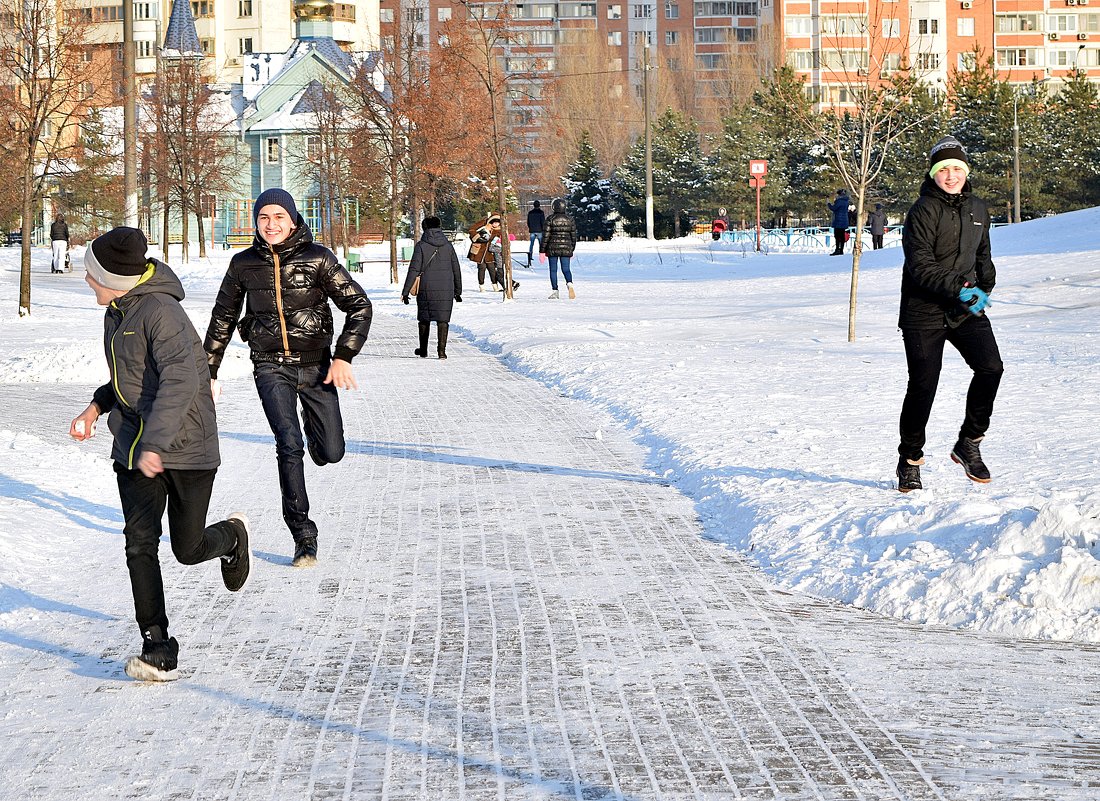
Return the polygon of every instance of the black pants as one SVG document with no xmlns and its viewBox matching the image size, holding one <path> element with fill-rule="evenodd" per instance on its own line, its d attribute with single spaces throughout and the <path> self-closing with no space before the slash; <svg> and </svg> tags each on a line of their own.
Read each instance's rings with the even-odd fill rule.
<svg viewBox="0 0 1100 801">
<path fill-rule="evenodd" d="M 503 269 L 498 267 L 495 262 L 484 262 L 478 263 L 478 284 L 484 286 L 486 270 L 488 272 L 491 283 L 495 283 L 501 286 L 504 286 L 504 273 Z"/>
<path fill-rule="evenodd" d="M 331 365 L 327 357 L 321 364 L 300 365 L 259 362 L 254 363 L 254 377 L 258 394 L 275 439 L 278 470 L 282 500 L 282 515 L 295 541 L 317 536 L 317 525 L 309 516 L 310 506 L 305 483 L 304 456 L 307 448 L 314 463 L 320 466 L 341 461 L 346 453 L 342 419 L 336 385 L 322 383 Z M 299 418 L 299 402 L 305 437 Z"/>
<path fill-rule="evenodd" d="M 844 250 L 845 240 L 845 235 L 847 232 L 846 228 L 833 228 L 835 243 L 834 254 L 842 254 Z"/>
<path fill-rule="evenodd" d="M 875 250 L 884 248 L 883 247 L 884 234 L 872 234 L 872 243 L 874 251 Z"/>
<path fill-rule="evenodd" d="M 138 470 L 128 470 L 116 462 L 114 466 L 125 522 L 124 531 L 126 560 L 131 582 L 137 622 L 142 633 L 157 624 L 167 634 L 168 626 L 158 551 L 162 528 L 162 518 L 167 507 L 171 546 L 176 559 L 183 564 L 197 564 L 229 553 L 235 548 L 237 533 L 233 524 L 225 520 L 206 527 L 206 517 L 216 470 L 166 470 L 152 478 L 147 478 Z"/>
<path fill-rule="evenodd" d="M 900 436 L 899 455 L 915 461 L 922 458 L 926 439 L 925 430 L 937 390 L 945 342 L 951 342 L 973 372 L 967 395 L 964 420 L 958 435 L 973 439 L 983 436 L 987 430 L 1003 371 L 1003 365 L 989 319 L 984 314 L 967 320 L 957 327 L 932 330 L 902 329 L 908 371 L 908 384 L 899 422 Z"/>
</svg>

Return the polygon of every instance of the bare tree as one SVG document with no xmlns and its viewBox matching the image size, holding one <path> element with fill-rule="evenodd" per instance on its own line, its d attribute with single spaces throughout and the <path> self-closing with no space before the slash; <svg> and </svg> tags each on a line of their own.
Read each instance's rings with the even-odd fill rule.
<svg viewBox="0 0 1100 801">
<path fill-rule="evenodd" d="M 30 252 L 33 223 L 38 202 L 59 161 L 67 157 L 77 141 L 77 125 L 91 80 L 88 65 L 84 63 L 90 10 L 76 7 L 72 0 L 0 0 L 0 97 L 0 104 L 10 136 L 8 152 L 18 167 L 15 173 L 20 190 L 21 227 L 22 235 L 19 306 L 19 316 L 29 315 L 31 309 Z"/>
<path fill-rule="evenodd" d="M 182 261 L 189 259 L 189 215 L 194 214 L 198 230 L 199 258 L 206 256 L 203 196 L 227 191 L 230 181 L 230 161 L 236 150 L 235 139 L 232 135 L 233 120 L 226 106 L 220 102 L 225 99 L 211 88 L 204 73 L 202 59 L 181 58 L 164 62 L 145 100 L 145 109 L 157 121 L 156 146 L 161 148 L 159 163 L 154 169 L 160 173 L 162 200 L 165 204 L 164 244 L 167 249 L 168 205 L 172 197 L 179 205 L 182 228 Z"/>
<path fill-rule="evenodd" d="M 810 87 L 817 107 L 791 101 L 787 105 L 794 113 L 801 113 L 800 124 L 820 142 L 828 162 L 835 168 L 850 191 L 855 204 L 856 234 L 854 241 L 849 304 L 848 341 L 854 341 L 859 270 L 862 252 L 861 231 L 867 216 L 868 196 L 898 141 L 933 117 L 933 113 L 913 113 L 914 108 L 929 108 L 913 104 L 918 95 L 930 91 L 925 78 L 928 71 L 915 69 L 908 62 L 915 55 L 909 51 L 907 35 L 900 28 L 900 20 L 889 17 L 891 4 L 873 4 L 866 15 L 845 14 L 822 17 L 821 87 Z"/>
</svg>

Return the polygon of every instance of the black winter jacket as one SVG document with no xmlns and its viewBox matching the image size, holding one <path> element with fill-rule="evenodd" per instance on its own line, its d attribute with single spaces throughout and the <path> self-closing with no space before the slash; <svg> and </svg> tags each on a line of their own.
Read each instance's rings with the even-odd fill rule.
<svg viewBox="0 0 1100 801">
<path fill-rule="evenodd" d="M 314 242 L 311 233 L 299 214 L 296 228 L 284 242 L 272 248 L 257 234 L 251 247 L 233 256 L 218 293 L 205 340 L 211 378 L 215 378 L 235 326 L 250 348 L 253 361 L 275 361 L 292 364 L 314 364 L 323 360 L 332 342 L 333 320 L 329 299 L 346 315 L 335 349 L 334 357 L 350 362 L 366 343 L 372 317 L 372 305 L 364 291 L 341 265 L 330 250 Z"/>
<path fill-rule="evenodd" d="M 150 259 L 153 273 L 136 287 L 107 306 L 104 321 L 104 347 L 112 381 L 96 389 L 93 400 L 102 413 L 111 412 L 107 423 L 114 437 L 112 459 L 127 469 L 133 469 L 142 451 L 158 453 L 165 469 L 212 470 L 221 463 L 215 410 L 209 386 L 206 358 L 198 334 L 180 303 L 185 294 L 180 281 L 168 265 Z"/>
<path fill-rule="evenodd" d="M 527 215 L 527 226 L 530 233 L 539 233 L 545 231 L 545 214 L 541 208 L 530 210 Z"/>
<path fill-rule="evenodd" d="M 577 231 L 574 221 L 566 213 L 553 213 L 546 221 L 546 231 L 543 241 L 543 251 L 547 256 L 562 257 L 572 257 L 577 240 Z"/>
<path fill-rule="evenodd" d="M 433 228 L 424 232 L 421 239 L 415 246 L 402 292 L 402 297 L 408 297 L 412 285 L 417 275 L 422 275 L 416 298 L 419 322 L 450 322 L 454 298 L 461 295 L 462 289 L 460 265 L 456 252 L 440 228 Z"/>
<path fill-rule="evenodd" d="M 51 223 L 50 232 L 51 241 L 64 241 L 68 242 L 70 237 L 67 223 L 56 220 Z"/>
<path fill-rule="evenodd" d="M 996 274 L 990 251 L 990 220 L 986 203 L 973 195 L 968 181 L 959 195 L 948 195 L 927 177 L 921 186 L 920 195 L 907 214 L 903 234 L 904 262 L 898 327 L 905 329 L 938 329 L 958 326 L 972 316 L 958 299 L 959 292 L 967 282 L 989 293 L 995 288 Z"/>
</svg>

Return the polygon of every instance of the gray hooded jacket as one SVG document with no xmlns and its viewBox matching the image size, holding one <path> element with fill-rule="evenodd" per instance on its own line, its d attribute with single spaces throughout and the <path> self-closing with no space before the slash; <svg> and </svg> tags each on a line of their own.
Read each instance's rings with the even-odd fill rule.
<svg viewBox="0 0 1100 801">
<path fill-rule="evenodd" d="M 185 294 L 181 282 L 168 265 L 151 259 L 152 274 L 128 293 L 107 306 L 104 323 L 104 348 L 112 380 L 96 390 L 93 400 L 103 414 L 110 411 L 108 425 L 114 437 L 112 459 L 127 469 L 133 469 L 140 454 L 146 450 L 159 454 L 165 469 L 212 470 L 220 464 L 216 416 L 210 389 L 206 354 L 195 328 L 180 303 Z"/>
</svg>

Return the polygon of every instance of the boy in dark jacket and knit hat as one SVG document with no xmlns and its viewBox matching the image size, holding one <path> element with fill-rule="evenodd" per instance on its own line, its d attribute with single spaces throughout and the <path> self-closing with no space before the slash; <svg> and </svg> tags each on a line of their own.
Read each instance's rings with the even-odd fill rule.
<svg viewBox="0 0 1100 801">
<path fill-rule="evenodd" d="M 256 388 L 275 439 L 283 516 L 295 542 L 292 564 L 299 568 L 316 565 L 318 528 L 309 515 L 303 460 L 306 449 L 318 467 L 341 461 L 346 451 L 337 388 L 349 389 L 357 387 L 350 363 L 366 342 L 372 317 L 371 301 L 330 250 L 314 241 L 289 192 L 277 188 L 261 192 L 254 205 L 255 238 L 251 247 L 233 256 L 214 305 L 205 341 L 212 392 L 217 392 L 216 376 L 235 327 L 250 347 Z M 344 326 L 332 354 L 333 320 L 329 299 L 345 314 Z M 299 421 L 299 403 L 305 431 Z"/>
<path fill-rule="evenodd" d="M 205 524 L 214 478 L 220 461 L 216 417 L 208 382 L 206 360 L 198 335 L 181 305 L 184 289 L 168 265 L 146 258 L 147 242 L 142 231 L 121 226 L 94 240 L 85 252 L 86 279 L 100 305 L 106 306 L 104 344 L 112 381 L 96 389 L 91 404 L 71 422 L 70 435 L 81 442 L 93 436 L 99 415 L 110 412 L 109 426 L 114 436 L 112 456 L 125 520 L 125 552 L 143 644 L 141 655 L 130 658 L 124 670 L 135 679 L 162 681 L 177 678 L 178 642 L 169 636 L 158 550 L 162 517 L 167 507 L 172 550 L 179 562 L 190 565 L 221 557 L 222 578 L 229 591 L 241 590 L 248 578 L 251 564 L 247 520 L 240 513 L 210 526 Z"/>
<path fill-rule="evenodd" d="M 990 221 L 986 204 L 970 192 L 968 156 L 959 141 L 949 135 L 935 144 L 930 151 L 930 170 L 920 189 L 920 196 L 908 212 L 903 231 L 904 260 L 899 325 L 903 335 L 909 378 L 900 418 L 898 488 L 902 493 L 922 488 L 919 467 L 923 462 L 925 429 L 935 397 L 945 343 L 951 342 L 973 372 L 966 400 L 965 417 L 950 456 L 973 482 L 987 483 L 992 479 L 978 448 L 986 432 L 1004 368 L 989 319 L 984 313 L 997 278 L 990 251 Z"/>
</svg>

